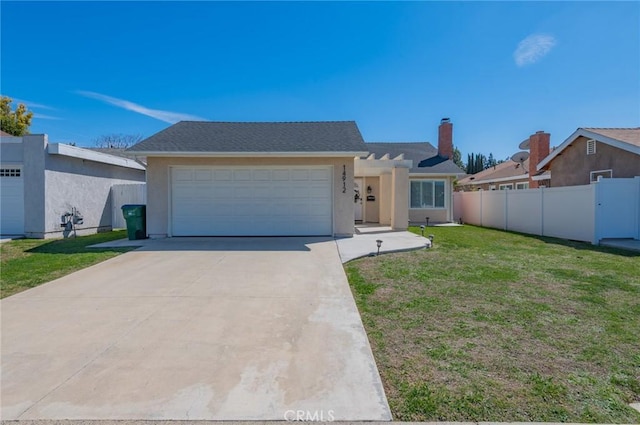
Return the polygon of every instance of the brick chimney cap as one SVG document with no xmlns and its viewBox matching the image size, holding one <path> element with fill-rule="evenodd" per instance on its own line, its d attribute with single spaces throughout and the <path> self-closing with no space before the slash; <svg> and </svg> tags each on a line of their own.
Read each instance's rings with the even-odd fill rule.
<svg viewBox="0 0 640 425">
<path fill-rule="evenodd" d="M 450 118 L 446 117 L 441 119 L 441 124 L 445 123 L 449 123 L 450 122 Z"/>
</svg>

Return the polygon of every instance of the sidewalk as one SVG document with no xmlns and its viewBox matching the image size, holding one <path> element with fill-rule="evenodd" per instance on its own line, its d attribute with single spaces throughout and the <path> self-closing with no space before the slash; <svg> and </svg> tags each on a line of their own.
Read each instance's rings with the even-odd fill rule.
<svg viewBox="0 0 640 425">
<path fill-rule="evenodd" d="M 429 239 L 407 231 L 393 231 L 390 227 L 384 226 L 356 226 L 356 232 L 353 237 L 336 239 L 336 241 L 342 264 L 355 259 L 372 255 L 376 255 L 378 251 L 377 240 L 382 241 L 380 249 L 380 254 L 386 253 L 408 251 L 428 248 L 432 245 Z"/>
</svg>

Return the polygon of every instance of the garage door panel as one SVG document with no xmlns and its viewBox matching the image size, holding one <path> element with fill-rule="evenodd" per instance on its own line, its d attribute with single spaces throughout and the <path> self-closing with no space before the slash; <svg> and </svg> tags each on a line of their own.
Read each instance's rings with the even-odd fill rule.
<svg viewBox="0 0 640 425">
<path fill-rule="evenodd" d="M 291 180 L 296 181 L 304 180 L 303 181 L 309 180 L 309 171 L 307 170 L 297 170 L 293 169 L 291 173 Z"/>
<path fill-rule="evenodd" d="M 208 182 L 212 180 L 212 170 L 196 170 L 194 174 L 194 179 L 197 181 L 206 181 Z"/>
<path fill-rule="evenodd" d="M 172 171 L 171 188 L 172 210 L 172 234 L 176 236 L 236 235 L 240 236 L 259 235 L 263 236 L 282 235 L 332 235 L 332 175 L 330 167 L 200 167 L 173 167 Z"/>
<path fill-rule="evenodd" d="M 16 166 L 12 166 L 7 168 L 3 167 L 3 175 L 0 179 L 0 233 L 7 235 L 19 235 L 24 234 L 24 182 L 21 168 Z"/>
<path fill-rule="evenodd" d="M 272 180 L 275 181 L 289 181 L 290 179 L 290 173 L 288 169 L 276 169 L 272 170 Z"/>
<path fill-rule="evenodd" d="M 327 170 L 311 170 L 310 175 L 310 180 L 315 181 L 328 181 L 330 176 L 329 171 Z"/>
<path fill-rule="evenodd" d="M 252 171 L 250 170 L 244 170 L 240 169 L 242 170 L 234 170 L 233 175 L 233 179 L 236 181 L 251 181 L 252 179 Z"/>
<path fill-rule="evenodd" d="M 186 169 L 175 169 L 173 175 L 174 181 L 182 182 L 183 181 L 192 181 L 193 179 L 194 170 Z"/>
</svg>

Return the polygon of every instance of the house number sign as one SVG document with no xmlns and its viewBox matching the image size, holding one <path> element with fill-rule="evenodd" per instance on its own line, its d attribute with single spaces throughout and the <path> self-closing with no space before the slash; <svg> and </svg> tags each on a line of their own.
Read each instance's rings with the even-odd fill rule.
<svg viewBox="0 0 640 425">
<path fill-rule="evenodd" d="M 343 165 L 342 180 L 343 184 L 342 193 L 346 193 L 346 165 Z"/>
</svg>

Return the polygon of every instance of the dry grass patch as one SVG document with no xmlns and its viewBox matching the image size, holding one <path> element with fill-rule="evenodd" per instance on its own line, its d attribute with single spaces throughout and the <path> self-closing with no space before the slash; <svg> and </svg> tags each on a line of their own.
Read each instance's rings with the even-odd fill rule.
<svg viewBox="0 0 640 425">
<path fill-rule="evenodd" d="M 627 405 L 640 398 L 640 256 L 625 252 L 547 238 L 540 238 L 467 226 L 458 228 L 429 228 L 435 236 L 435 247 L 430 250 L 393 254 L 353 261 L 345 267 L 371 343 L 395 419 L 417 421 L 550 421 L 640 423 L 640 415 Z"/>
</svg>

